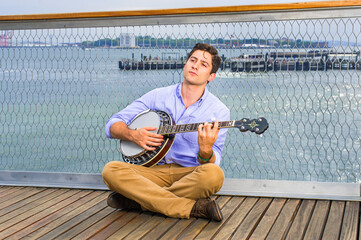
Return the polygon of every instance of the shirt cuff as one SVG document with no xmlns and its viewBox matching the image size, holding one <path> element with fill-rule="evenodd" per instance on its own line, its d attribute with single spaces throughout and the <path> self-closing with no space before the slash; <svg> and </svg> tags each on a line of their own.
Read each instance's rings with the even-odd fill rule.
<svg viewBox="0 0 361 240">
<path fill-rule="evenodd" d="M 215 156 L 215 160 L 214 164 L 218 165 L 219 167 L 221 159 L 220 154 L 216 151 L 213 150 Z"/>
</svg>

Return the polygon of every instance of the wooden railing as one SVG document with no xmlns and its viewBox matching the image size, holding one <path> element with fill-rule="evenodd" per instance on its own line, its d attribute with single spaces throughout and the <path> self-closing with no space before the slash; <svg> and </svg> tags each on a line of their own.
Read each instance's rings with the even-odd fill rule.
<svg viewBox="0 0 361 240">
<path fill-rule="evenodd" d="M 209 14 L 216 13 L 233 13 L 265 11 L 278 11 L 314 9 L 323 8 L 343 8 L 361 6 L 361 2 L 353 0 L 354 1 L 324 1 L 308 2 L 273 4 L 252 5 L 234 6 L 207 7 L 197 8 L 162 9 L 152 10 L 140 10 L 118 11 L 89 12 L 67 13 L 45 14 L 17 15 L 12 15 L 0 16 L 0 21 L 13 21 L 36 20 L 63 19 L 93 18 L 124 17 L 156 16 L 167 15 L 201 14 L 205 13 Z"/>
</svg>

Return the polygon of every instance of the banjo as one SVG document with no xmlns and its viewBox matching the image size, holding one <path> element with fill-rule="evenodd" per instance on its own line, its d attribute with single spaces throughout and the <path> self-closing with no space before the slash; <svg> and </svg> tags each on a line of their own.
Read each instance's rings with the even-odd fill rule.
<svg viewBox="0 0 361 240">
<path fill-rule="evenodd" d="M 164 140 L 161 145 L 157 147 L 154 151 L 148 151 L 133 142 L 122 140 L 120 143 L 120 149 L 124 161 L 128 163 L 150 167 L 158 163 L 167 153 L 171 147 L 174 141 L 176 133 L 180 133 L 197 131 L 199 125 L 204 123 L 197 123 L 176 125 L 171 117 L 167 112 L 158 110 L 154 111 L 152 110 L 148 110 L 137 115 L 134 119 L 128 126 L 131 129 L 137 129 L 145 127 L 155 127 L 158 129 L 152 132 L 159 134 L 164 135 Z M 246 118 L 240 120 L 222 121 L 219 122 L 219 128 L 238 128 L 242 132 L 250 131 L 257 134 L 261 134 L 268 129 L 268 122 L 264 117 L 250 120 Z"/>
</svg>

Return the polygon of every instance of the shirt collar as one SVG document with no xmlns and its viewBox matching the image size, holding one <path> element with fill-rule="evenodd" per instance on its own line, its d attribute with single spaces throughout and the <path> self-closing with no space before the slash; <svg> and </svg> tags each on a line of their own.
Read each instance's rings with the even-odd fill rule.
<svg viewBox="0 0 361 240">
<path fill-rule="evenodd" d="M 209 94 L 209 92 L 206 86 L 205 89 L 205 90 L 202 96 L 198 101 L 198 105 L 200 106 L 205 100 Z"/>
<path fill-rule="evenodd" d="M 209 92 L 206 86 L 205 89 L 205 90 L 201 98 L 197 101 L 199 107 L 202 104 L 209 94 Z M 181 91 L 182 83 L 179 83 L 176 90 L 177 97 L 180 99 L 182 99 Z"/>
</svg>

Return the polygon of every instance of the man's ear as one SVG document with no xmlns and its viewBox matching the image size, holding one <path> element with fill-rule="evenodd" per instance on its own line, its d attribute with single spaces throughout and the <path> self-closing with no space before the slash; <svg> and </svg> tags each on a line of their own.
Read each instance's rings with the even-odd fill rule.
<svg viewBox="0 0 361 240">
<path fill-rule="evenodd" d="M 208 82 L 210 82 L 215 79 L 216 75 L 215 73 L 211 73 L 208 79 Z"/>
</svg>

